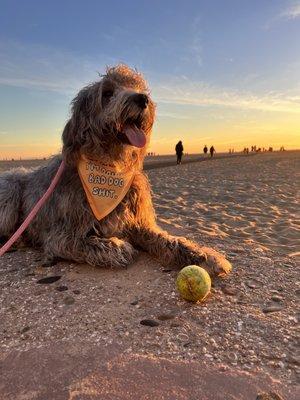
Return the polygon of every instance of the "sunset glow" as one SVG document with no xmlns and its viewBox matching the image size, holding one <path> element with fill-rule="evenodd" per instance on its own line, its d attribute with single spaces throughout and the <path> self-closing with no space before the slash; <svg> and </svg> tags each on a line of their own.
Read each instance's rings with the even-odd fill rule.
<svg viewBox="0 0 300 400">
<path fill-rule="evenodd" d="M 131 1 L 129 5 L 114 1 L 109 4 L 93 1 L 85 5 L 75 1 L 73 7 L 55 1 L 48 5 L 32 0 L 15 6 L 5 1 L 0 18 L 0 158 L 24 158 L 47 157 L 60 151 L 62 130 L 69 115 L 69 104 L 80 88 L 94 80 L 105 71 L 105 66 L 124 62 L 143 72 L 149 83 L 153 97 L 157 105 L 157 117 L 149 150 L 158 154 L 173 154 L 175 142 L 183 140 L 185 152 L 192 153 L 201 152 L 204 145 L 214 145 L 218 153 L 233 148 L 237 151 L 253 146 L 293 149 L 300 149 L 300 57 L 296 37 L 300 37 L 300 3 L 296 1 L 257 1 L 242 3 L 231 0 L 226 3 L 226 10 L 222 1 L 206 2 L 191 1 L 141 2 Z"/>
</svg>

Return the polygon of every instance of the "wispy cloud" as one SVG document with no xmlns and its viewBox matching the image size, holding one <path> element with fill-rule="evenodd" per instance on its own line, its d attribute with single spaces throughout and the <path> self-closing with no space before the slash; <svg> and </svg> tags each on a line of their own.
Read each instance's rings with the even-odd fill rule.
<svg viewBox="0 0 300 400">
<path fill-rule="evenodd" d="M 117 60 L 103 54 L 93 58 L 47 47 L 34 45 L 27 45 L 13 42 L 5 43 L 0 43 L 0 84 L 59 92 L 68 95 L 72 95 L 84 85 L 89 83 L 97 78 L 97 71 L 103 72 L 106 65 L 116 64 Z M 218 87 L 201 81 L 193 81 L 184 75 L 170 78 L 164 78 L 162 83 L 157 78 L 152 84 L 152 92 L 155 100 L 159 103 L 200 106 L 231 107 L 241 109 L 249 109 L 278 112 L 300 113 L 300 90 L 281 92 L 274 91 L 259 95 L 255 93 L 240 91 L 233 88 Z M 162 111 L 159 116 L 164 118 L 188 119 L 187 116 Z"/>
<path fill-rule="evenodd" d="M 160 118 L 166 118 L 177 119 L 181 119 L 185 120 L 190 119 L 190 117 L 186 115 L 182 114 L 178 114 L 169 112 L 164 112 L 160 111 L 157 113 L 157 117 Z"/>
<path fill-rule="evenodd" d="M 201 18 L 202 17 L 198 16 L 192 21 L 191 26 L 191 32 L 190 41 L 191 42 L 187 43 L 186 50 L 186 52 L 183 52 L 183 58 L 187 58 L 191 61 L 195 62 L 199 65 L 197 66 L 202 66 L 203 62 L 203 45 L 201 35 Z"/>
<path fill-rule="evenodd" d="M 185 77 L 179 77 L 172 80 L 167 84 L 159 85 L 153 87 L 153 92 L 155 99 L 158 103 L 165 103 L 182 105 L 203 106 L 215 106 L 230 107 L 240 109 L 259 110 L 263 111 L 295 113 L 300 114 L 300 93 L 282 92 L 277 92 L 273 91 L 260 95 L 254 93 L 238 91 L 230 88 L 217 87 L 203 82 L 199 82 L 191 81 Z"/>
<path fill-rule="evenodd" d="M 297 2 L 293 4 L 288 8 L 280 13 L 279 17 L 287 19 L 295 19 L 300 17 L 300 2 Z"/>
<path fill-rule="evenodd" d="M 178 50 L 178 45 L 177 41 L 170 42 L 170 40 L 166 41 L 162 38 L 160 45 L 162 44 L 166 52 L 170 53 L 170 49 L 172 51 L 172 55 L 176 54 L 176 58 L 185 64 L 192 65 L 198 67 L 202 67 L 203 63 L 203 44 L 201 26 L 200 22 L 201 18 L 196 16 L 191 23 L 186 29 L 185 36 L 179 51 Z"/>
<path fill-rule="evenodd" d="M 300 1 L 298 0 L 293 2 L 287 7 L 280 12 L 275 15 L 268 21 L 263 25 L 263 29 L 268 30 L 278 23 L 281 22 L 294 20 L 300 17 Z"/>
<path fill-rule="evenodd" d="M 192 54 L 198 65 L 198 66 L 202 66 L 203 62 L 203 51 L 202 42 L 199 36 L 197 36 L 199 35 L 195 36 L 191 44 L 190 45 L 190 50 Z"/>
<path fill-rule="evenodd" d="M 0 42 L 0 56 L 1 60 L 0 69 L 0 84 L 19 87 L 34 88 L 44 90 L 60 92 L 66 94 L 73 93 L 81 87 L 95 79 L 98 71 L 103 72 L 106 64 L 113 64 L 117 61 L 105 55 L 100 55 L 92 59 L 66 51 L 54 49 L 44 46 L 11 42 Z"/>
</svg>

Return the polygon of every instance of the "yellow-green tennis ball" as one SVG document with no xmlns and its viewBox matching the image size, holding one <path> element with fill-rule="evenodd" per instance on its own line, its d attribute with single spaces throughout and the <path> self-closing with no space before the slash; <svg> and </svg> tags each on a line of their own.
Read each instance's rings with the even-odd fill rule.
<svg viewBox="0 0 300 400">
<path fill-rule="evenodd" d="M 211 288 L 211 280 L 209 275 L 205 269 L 196 265 L 191 265 L 185 267 L 179 272 L 177 277 L 176 284 L 178 290 L 182 298 L 189 301 L 195 302 L 204 300 L 209 293 Z"/>
</svg>

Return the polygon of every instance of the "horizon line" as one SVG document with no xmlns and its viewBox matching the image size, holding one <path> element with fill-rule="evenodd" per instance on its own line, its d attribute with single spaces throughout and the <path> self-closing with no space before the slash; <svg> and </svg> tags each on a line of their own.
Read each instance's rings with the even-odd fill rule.
<svg viewBox="0 0 300 400">
<path fill-rule="evenodd" d="M 55 154 L 53 155 L 48 156 L 32 157 L 7 157 L 1 158 L 0 156 L 0 162 L 23 161 L 46 161 L 58 155 L 59 154 Z M 281 149 L 275 150 L 269 151 L 269 150 L 265 148 L 265 152 L 261 151 L 259 152 L 255 152 L 249 151 L 249 154 L 256 153 L 268 153 L 287 152 L 300 151 L 300 148 L 292 149 L 284 149 L 284 151 L 279 150 Z M 145 158 L 148 157 L 175 156 L 174 157 L 176 156 L 175 152 L 173 153 L 162 153 L 148 152 L 153 154 L 146 154 Z M 192 156 L 203 155 L 202 151 L 196 153 L 182 153 L 185 155 Z M 219 152 L 215 152 L 218 154 L 229 154 L 229 152 L 227 151 L 223 151 Z M 233 150 L 235 151 L 231 154 L 239 153 L 243 153 L 243 150 Z"/>
</svg>

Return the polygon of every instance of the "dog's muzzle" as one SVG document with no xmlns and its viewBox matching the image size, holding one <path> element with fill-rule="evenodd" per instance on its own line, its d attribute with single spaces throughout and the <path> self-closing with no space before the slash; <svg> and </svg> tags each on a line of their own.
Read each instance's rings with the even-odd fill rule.
<svg viewBox="0 0 300 400">
<path fill-rule="evenodd" d="M 127 108 L 134 105 L 135 113 L 137 113 L 137 116 L 127 119 L 124 124 L 120 132 L 119 138 L 124 142 L 138 148 L 141 148 L 145 146 L 147 142 L 147 138 L 145 133 L 142 127 L 142 122 L 144 111 L 148 107 L 149 99 L 147 95 L 139 93 L 134 94 L 130 95 L 127 101 Z M 138 112 L 137 106 L 140 110 Z"/>
<path fill-rule="evenodd" d="M 135 94 L 131 96 L 131 100 L 142 109 L 143 109 L 147 108 L 149 101 L 148 96 L 145 94 Z"/>
</svg>

